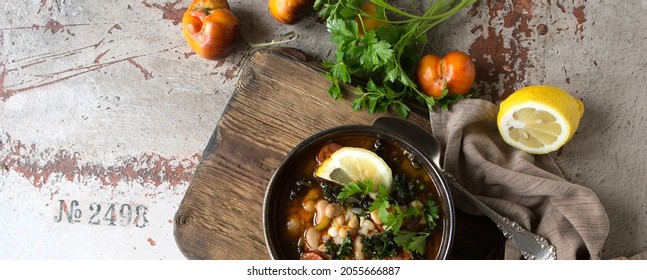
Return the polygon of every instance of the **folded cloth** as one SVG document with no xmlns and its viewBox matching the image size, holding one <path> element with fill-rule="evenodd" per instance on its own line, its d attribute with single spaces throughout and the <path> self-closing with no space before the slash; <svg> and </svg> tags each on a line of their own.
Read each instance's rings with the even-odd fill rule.
<svg viewBox="0 0 647 280">
<path fill-rule="evenodd" d="M 498 107 L 489 101 L 474 99 L 469 99 L 453 104 L 450 110 L 438 109 L 430 112 L 432 132 L 443 148 L 443 157 L 441 163 L 446 171 L 454 175 L 459 183 L 487 205 L 500 214 L 518 223 L 526 229 L 545 237 L 550 243 L 556 247 L 558 259 L 600 259 L 603 246 L 609 231 L 608 217 L 596 194 L 588 188 L 566 181 L 550 155 L 533 155 L 519 150 L 505 143 L 499 134 L 496 122 Z M 454 191 L 455 207 L 469 214 L 482 215 L 480 211 Z M 504 259 L 522 259 L 522 255 L 509 239 L 505 245 Z"/>
</svg>

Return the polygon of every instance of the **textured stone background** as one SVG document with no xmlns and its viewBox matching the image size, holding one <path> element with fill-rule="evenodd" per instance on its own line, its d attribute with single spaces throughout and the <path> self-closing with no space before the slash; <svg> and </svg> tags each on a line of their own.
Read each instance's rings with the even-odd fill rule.
<svg viewBox="0 0 647 280">
<path fill-rule="evenodd" d="M 145 0 L 90 1 L 68 0 L 9 1 L 4 2 L 0 19 L 0 221 L 0 259 L 183 259 L 172 236 L 172 218 L 200 159 L 201 154 L 236 85 L 241 64 L 249 42 L 264 42 L 293 30 L 300 35 L 297 41 L 286 44 L 319 58 L 329 57 L 332 50 L 324 26 L 311 17 L 294 26 L 279 25 L 268 14 L 265 1 L 228 1 L 240 19 L 243 38 L 232 55 L 220 61 L 206 61 L 190 51 L 180 33 L 181 17 L 190 0 Z M 571 142 L 555 156 L 567 179 L 594 189 L 608 212 L 612 228 L 603 257 L 629 256 L 647 249 L 647 196 L 644 141 L 646 128 L 644 92 L 647 85 L 647 30 L 647 0 L 611 1 L 507 1 L 483 0 L 432 31 L 430 43 L 440 53 L 456 48 L 470 53 L 476 61 L 479 93 L 495 102 L 528 84 L 550 84 L 559 86 L 584 100 L 586 111 L 578 132 Z"/>
</svg>

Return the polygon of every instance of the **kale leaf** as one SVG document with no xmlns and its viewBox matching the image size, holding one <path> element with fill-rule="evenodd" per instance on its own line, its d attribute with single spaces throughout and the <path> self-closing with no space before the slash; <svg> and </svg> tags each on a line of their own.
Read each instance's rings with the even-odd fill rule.
<svg viewBox="0 0 647 280">
<path fill-rule="evenodd" d="M 351 234 L 347 232 L 346 239 L 345 237 L 341 244 L 336 244 L 332 238 L 327 239 L 324 244 L 326 250 L 326 254 L 332 261 L 337 259 L 342 260 L 352 255 L 352 241 Z"/>
<path fill-rule="evenodd" d="M 394 241 L 394 237 L 392 231 L 385 231 L 383 233 L 371 236 L 361 236 L 361 242 L 363 245 L 362 251 L 368 259 L 373 259 L 378 260 L 385 259 L 390 257 L 394 257 L 397 253 L 398 244 Z"/>
</svg>

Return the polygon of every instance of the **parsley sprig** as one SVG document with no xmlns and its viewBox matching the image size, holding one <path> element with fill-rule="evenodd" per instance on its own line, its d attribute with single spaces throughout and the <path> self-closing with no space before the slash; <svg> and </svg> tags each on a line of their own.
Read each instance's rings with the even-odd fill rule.
<svg viewBox="0 0 647 280">
<path fill-rule="evenodd" d="M 331 39 L 336 45 L 334 59 L 324 61 L 323 65 L 328 71 L 325 76 L 332 82 L 327 91 L 334 100 L 343 98 L 341 84 L 357 83 L 358 78 L 364 86 L 357 86 L 352 106 L 355 111 L 365 110 L 370 113 L 392 111 L 401 117 L 406 118 L 411 109 L 403 102 L 407 99 L 415 99 L 431 108 L 438 103 L 444 108 L 464 97 L 459 95 L 449 95 L 446 90 L 440 98 L 430 97 L 421 92 L 412 78 L 413 71 L 427 41 L 427 32 L 461 10 L 473 4 L 476 0 L 441 0 L 433 1 L 422 15 L 411 14 L 389 4 L 384 0 L 369 0 L 378 6 L 376 17 L 388 23 L 375 29 L 366 30 L 361 16 L 371 17 L 359 8 L 366 0 L 316 0 L 314 6 L 319 16 L 325 19 L 327 29 L 331 35 Z"/>
<path fill-rule="evenodd" d="M 339 193 L 337 197 L 340 201 L 342 201 L 352 196 L 357 196 L 361 198 L 369 194 L 372 189 L 372 182 L 369 180 L 367 180 L 362 182 L 358 181 L 359 182 L 352 182 L 345 185 Z"/>
</svg>

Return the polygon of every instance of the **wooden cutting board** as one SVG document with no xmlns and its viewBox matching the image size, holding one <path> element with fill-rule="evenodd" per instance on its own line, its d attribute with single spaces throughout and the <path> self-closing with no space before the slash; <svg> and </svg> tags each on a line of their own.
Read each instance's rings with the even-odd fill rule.
<svg viewBox="0 0 647 280">
<path fill-rule="evenodd" d="M 369 124 L 382 115 L 351 111 L 352 87 L 345 87 L 348 98 L 337 102 L 326 94 L 329 83 L 318 63 L 308 60 L 302 52 L 292 49 L 256 51 L 243 67 L 238 85 L 209 142 L 175 217 L 174 230 L 176 241 L 181 251 L 189 259 L 270 259 L 264 238 L 262 220 L 262 206 L 266 187 L 275 169 L 292 148 L 309 136 L 321 130 L 345 124 Z M 470 222 L 465 224 L 482 234 L 491 231 L 491 225 L 479 218 L 468 217 Z M 410 114 L 409 120 L 429 130 L 428 112 L 415 108 L 419 112 Z M 500 240 L 495 227 L 491 238 Z M 475 258 L 468 253 L 466 258 Z"/>
</svg>

